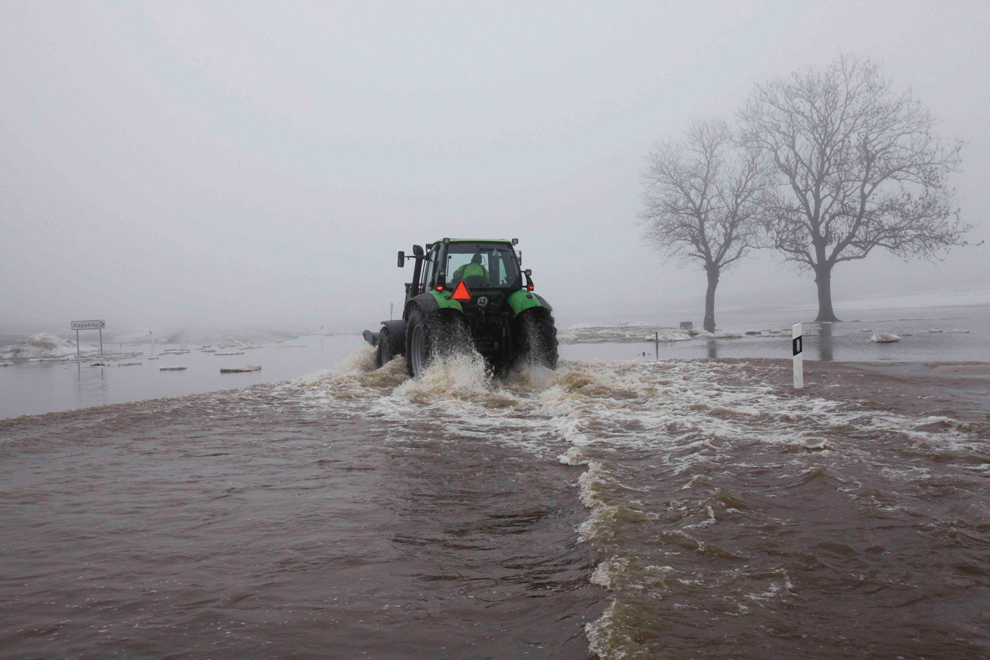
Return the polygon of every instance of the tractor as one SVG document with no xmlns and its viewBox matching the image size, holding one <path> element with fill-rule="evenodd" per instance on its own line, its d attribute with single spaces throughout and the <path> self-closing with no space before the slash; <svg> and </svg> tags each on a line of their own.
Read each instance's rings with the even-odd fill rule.
<svg viewBox="0 0 990 660">
<path fill-rule="evenodd" d="M 411 255 L 398 251 L 398 268 L 413 262 L 412 281 L 405 284 L 405 298 L 401 320 L 382 321 L 378 332 L 364 331 L 363 337 L 377 349 L 375 367 L 380 367 L 399 354 L 404 356 L 410 377 L 419 377 L 435 360 L 459 351 L 473 349 L 485 359 L 489 373 L 497 376 L 506 374 L 512 366 L 527 362 L 555 369 L 558 361 L 558 344 L 551 305 L 535 292 L 531 270 L 521 270 L 521 253 L 516 252 L 517 239 L 444 239 L 433 243 L 413 246 Z"/>
</svg>

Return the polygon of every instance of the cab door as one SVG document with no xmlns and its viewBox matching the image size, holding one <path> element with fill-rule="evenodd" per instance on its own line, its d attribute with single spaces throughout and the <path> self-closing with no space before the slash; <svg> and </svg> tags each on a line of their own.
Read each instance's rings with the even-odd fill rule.
<svg viewBox="0 0 990 660">
<path fill-rule="evenodd" d="M 438 264 L 439 244 L 434 244 L 430 250 L 425 263 L 423 270 L 420 291 L 424 292 L 428 291 L 434 284 L 436 280 L 436 272 Z"/>
</svg>

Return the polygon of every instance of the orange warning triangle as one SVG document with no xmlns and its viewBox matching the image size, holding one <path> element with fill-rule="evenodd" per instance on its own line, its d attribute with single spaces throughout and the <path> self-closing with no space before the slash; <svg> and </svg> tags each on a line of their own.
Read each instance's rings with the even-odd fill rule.
<svg viewBox="0 0 990 660">
<path fill-rule="evenodd" d="M 457 286 L 452 296 L 453 300 L 460 301 L 468 301 L 471 299 L 471 295 L 467 287 L 463 281 L 460 281 Z"/>
</svg>

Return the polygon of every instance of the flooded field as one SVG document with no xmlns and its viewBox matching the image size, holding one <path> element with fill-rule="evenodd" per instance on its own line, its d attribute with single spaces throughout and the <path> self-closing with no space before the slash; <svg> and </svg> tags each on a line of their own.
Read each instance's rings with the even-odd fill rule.
<svg viewBox="0 0 990 660">
<path fill-rule="evenodd" d="M 9 657 L 159 655 L 206 657 L 272 656 L 665 658 L 872 657 L 980 658 L 989 655 L 990 543 L 990 427 L 985 366 L 952 375 L 968 399 L 908 367 L 895 374 L 809 365 L 808 389 L 796 395 L 788 386 L 789 360 L 596 362 L 565 360 L 556 372 L 528 368 L 500 382 L 487 380 L 481 361 L 465 356 L 436 366 L 419 381 L 409 381 L 400 357 L 376 372 L 370 347 L 359 347 L 336 369 L 288 382 L 0 421 L 0 540 L 6 568 L 0 580 L 0 643 Z"/>
</svg>

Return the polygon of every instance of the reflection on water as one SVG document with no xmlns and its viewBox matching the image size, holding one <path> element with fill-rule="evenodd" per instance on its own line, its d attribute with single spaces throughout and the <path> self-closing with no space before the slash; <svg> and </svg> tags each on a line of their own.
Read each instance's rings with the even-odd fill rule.
<svg viewBox="0 0 990 660">
<path fill-rule="evenodd" d="M 818 348 L 820 361 L 833 361 L 832 327 L 832 323 L 821 323 L 818 332 Z"/>
<path fill-rule="evenodd" d="M 83 367 L 82 363 L 76 362 L 77 372 L 74 382 L 74 388 L 78 407 L 87 407 L 105 405 L 110 404 L 106 376 L 104 367 Z"/>
<path fill-rule="evenodd" d="M 713 339 L 709 339 L 707 342 L 707 357 L 711 359 L 718 359 L 718 346 L 717 341 Z"/>
</svg>

